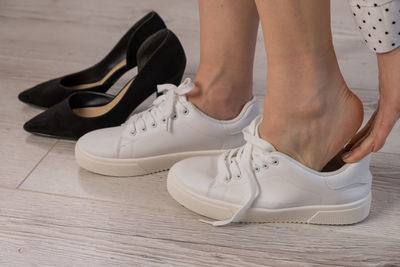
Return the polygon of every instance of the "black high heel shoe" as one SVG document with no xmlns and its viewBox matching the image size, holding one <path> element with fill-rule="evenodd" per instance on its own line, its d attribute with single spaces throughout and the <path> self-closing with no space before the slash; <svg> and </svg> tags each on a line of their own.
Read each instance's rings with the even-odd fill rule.
<svg viewBox="0 0 400 267">
<path fill-rule="evenodd" d="M 171 83 L 176 85 L 180 84 L 186 64 L 186 59 L 184 50 L 180 42 L 173 32 L 167 29 L 163 29 L 149 37 L 141 46 L 138 51 L 137 55 L 138 75 L 127 83 L 125 87 L 113 98 L 108 95 L 94 92 L 80 92 L 72 95 L 60 103 L 54 106 L 33 118 L 24 125 L 25 130 L 35 134 L 67 139 L 77 139 L 88 132 L 98 129 L 117 126 L 123 124 L 136 107 L 157 90 L 157 84 Z"/>
<path fill-rule="evenodd" d="M 154 11 L 149 13 L 131 27 L 109 53 L 99 62 L 91 67 L 79 72 L 47 81 L 24 91 L 17 96 L 22 102 L 44 108 L 50 107 L 60 102 L 73 93 L 86 91 L 105 92 L 125 73 L 137 65 L 136 58 L 136 54 L 138 49 L 144 40 L 154 33 L 162 29 L 166 28 L 165 24 L 159 15 Z"/>
</svg>

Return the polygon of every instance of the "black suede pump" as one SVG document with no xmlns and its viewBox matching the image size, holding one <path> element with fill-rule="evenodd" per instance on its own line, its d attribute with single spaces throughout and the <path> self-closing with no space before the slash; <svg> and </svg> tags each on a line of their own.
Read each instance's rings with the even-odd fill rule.
<svg viewBox="0 0 400 267">
<path fill-rule="evenodd" d="M 165 24 L 161 18 L 156 12 L 152 11 L 145 16 L 131 27 L 108 54 L 99 62 L 91 67 L 79 72 L 47 81 L 32 88 L 26 90 L 19 94 L 19 98 L 22 102 L 44 108 L 50 107 L 60 102 L 73 93 L 86 91 L 105 92 L 125 73 L 137 65 L 136 55 L 138 49 L 144 40 L 146 40 L 149 36 L 162 29 L 166 28 Z"/>
<path fill-rule="evenodd" d="M 24 125 L 24 129 L 29 132 L 36 134 L 67 139 L 77 139 L 86 133 L 97 129 L 121 125 L 125 121 L 138 105 L 155 92 L 158 84 L 172 83 L 176 85 L 180 84 L 186 64 L 186 58 L 184 50 L 180 42 L 173 32 L 167 29 L 163 29 L 149 37 L 140 47 L 137 54 L 137 58 L 138 74 L 114 97 L 104 94 L 96 92 L 79 92 L 72 95 L 63 101 L 38 115 Z"/>
</svg>

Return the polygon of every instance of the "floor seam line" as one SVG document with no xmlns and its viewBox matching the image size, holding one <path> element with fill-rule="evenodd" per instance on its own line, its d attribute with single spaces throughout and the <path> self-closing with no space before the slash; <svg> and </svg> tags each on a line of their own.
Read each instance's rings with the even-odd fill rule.
<svg viewBox="0 0 400 267">
<path fill-rule="evenodd" d="M 58 142 L 58 139 L 42 157 L 34 166 L 28 173 L 24 178 L 17 186 L 15 189 L 19 189 L 22 185 L 29 177 L 38 166 L 47 156 L 53 149 Z"/>
</svg>

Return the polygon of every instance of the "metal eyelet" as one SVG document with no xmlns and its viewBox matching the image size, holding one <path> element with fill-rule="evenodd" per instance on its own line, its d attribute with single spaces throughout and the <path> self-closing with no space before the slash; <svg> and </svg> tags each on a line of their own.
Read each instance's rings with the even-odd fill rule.
<svg viewBox="0 0 400 267">
<path fill-rule="evenodd" d="M 177 115 L 175 113 L 172 118 L 174 120 L 178 119 L 177 118 Z"/>
<path fill-rule="evenodd" d="M 241 179 L 241 175 L 238 174 L 236 177 L 237 179 Z"/>
<path fill-rule="evenodd" d="M 227 182 L 227 183 L 231 181 L 231 177 L 225 177 L 225 182 Z"/>
<path fill-rule="evenodd" d="M 260 170 L 260 169 L 257 165 L 254 169 L 256 173 L 257 171 L 257 174 Z"/>
<path fill-rule="evenodd" d="M 129 133 L 134 136 L 135 134 L 136 136 L 136 130 L 132 131 Z"/>
<path fill-rule="evenodd" d="M 162 121 L 164 123 L 166 123 L 166 118 L 163 118 Z"/>
<path fill-rule="evenodd" d="M 184 115 L 188 115 L 189 114 L 189 110 L 187 109 L 186 108 L 183 112 Z"/>
<path fill-rule="evenodd" d="M 275 158 L 272 162 L 272 165 L 277 166 L 279 165 L 279 161 L 276 159 Z"/>
<path fill-rule="evenodd" d="M 265 163 L 264 165 L 263 163 L 263 168 L 268 169 L 269 167 L 269 165 Z"/>
<path fill-rule="evenodd" d="M 154 122 L 150 125 L 154 128 L 158 127 L 157 126 L 156 122 Z"/>
<path fill-rule="evenodd" d="M 148 129 L 145 127 L 141 129 L 143 132 L 144 132 Z"/>
</svg>

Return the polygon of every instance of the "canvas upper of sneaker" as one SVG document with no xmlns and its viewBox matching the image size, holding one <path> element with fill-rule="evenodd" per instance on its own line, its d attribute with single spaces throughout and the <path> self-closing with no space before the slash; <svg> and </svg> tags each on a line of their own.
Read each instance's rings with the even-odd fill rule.
<svg viewBox="0 0 400 267">
<path fill-rule="evenodd" d="M 347 164 L 333 172 L 318 172 L 307 167 L 286 155 L 275 150 L 272 145 L 258 136 L 258 125 L 261 118 L 257 118 L 243 131 L 247 142 L 244 146 L 230 150 L 219 156 L 209 156 L 190 158 L 177 163 L 171 168 L 169 176 L 174 177 L 175 181 L 191 192 L 212 199 L 242 206 L 232 218 L 233 221 L 249 208 L 282 209 L 314 205 L 339 205 L 358 200 L 368 195 L 370 191 L 372 176 L 369 170 L 370 155 L 357 163 Z"/>
<path fill-rule="evenodd" d="M 239 115 L 231 120 L 216 120 L 203 113 L 195 106 L 187 100 L 185 94 L 189 92 L 194 86 L 190 79 L 186 79 L 179 87 L 169 84 L 159 86 L 158 91 L 165 93 L 157 98 L 148 109 L 132 116 L 126 123 L 121 126 L 98 130 L 88 133 L 78 140 L 79 146 L 86 152 L 99 157 L 116 158 L 122 159 L 147 157 L 179 152 L 206 150 L 221 150 L 241 146 L 244 142 L 242 131 L 259 113 L 258 104 L 254 98 L 245 105 Z"/>
</svg>

